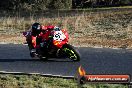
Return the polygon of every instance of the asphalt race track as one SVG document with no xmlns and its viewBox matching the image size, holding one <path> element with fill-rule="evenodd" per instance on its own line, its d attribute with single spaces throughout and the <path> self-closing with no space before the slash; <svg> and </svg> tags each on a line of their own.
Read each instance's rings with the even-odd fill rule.
<svg viewBox="0 0 132 88">
<path fill-rule="evenodd" d="M 14 72 L 31 73 L 35 73 L 51 75 L 71 76 L 75 76 L 78 68 L 81 64 L 85 70 L 86 70 L 87 74 L 131 74 L 132 76 L 132 50 L 130 49 L 117 49 L 99 48 L 91 48 L 85 47 L 77 48 L 79 51 L 81 55 L 81 61 L 79 62 L 73 62 L 67 59 L 62 59 L 64 58 L 59 59 L 55 58 L 50 59 L 47 61 L 40 61 L 40 60 L 36 58 L 34 59 L 30 58 L 28 48 L 26 45 L 8 44 L 0 44 L 0 72 Z"/>
</svg>

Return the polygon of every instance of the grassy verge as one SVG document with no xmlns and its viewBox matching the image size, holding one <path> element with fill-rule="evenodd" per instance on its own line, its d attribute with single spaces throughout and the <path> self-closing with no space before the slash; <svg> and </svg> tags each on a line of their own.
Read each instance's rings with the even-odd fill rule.
<svg viewBox="0 0 132 88">
<path fill-rule="evenodd" d="M 79 87 L 76 80 L 71 79 L 55 78 L 49 77 L 45 77 L 38 75 L 20 75 L 4 74 L 0 74 L 0 88 L 77 88 Z M 81 87 L 83 88 L 128 88 L 128 86 L 127 85 L 115 84 L 86 84 Z"/>
</svg>

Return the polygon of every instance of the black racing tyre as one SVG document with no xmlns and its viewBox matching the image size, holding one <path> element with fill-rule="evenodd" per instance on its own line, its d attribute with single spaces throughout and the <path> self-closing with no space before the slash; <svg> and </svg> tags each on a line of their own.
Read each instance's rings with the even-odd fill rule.
<svg viewBox="0 0 132 88">
<path fill-rule="evenodd" d="M 62 47 L 64 48 L 62 49 L 68 57 L 70 59 L 73 61 L 80 61 L 80 55 L 78 51 L 72 46 L 70 44 L 66 44 Z"/>
<path fill-rule="evenodd" d="M 30 52 L 30 55 L 33 59 L 35 56 L 35 54 Z"/>
</svg>

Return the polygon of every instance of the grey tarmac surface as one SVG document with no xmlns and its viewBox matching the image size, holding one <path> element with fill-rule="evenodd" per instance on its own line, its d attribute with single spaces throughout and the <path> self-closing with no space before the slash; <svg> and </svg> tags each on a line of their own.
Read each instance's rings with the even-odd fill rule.
<svg viewBox="0 0 132 88">
<path fill-rule="evenodd" d="M 64 58 L 59 59 L 55 58 L 49 59 L 49 60 L 45 62 L 38 59 L 37 58 L 33 59 L 29 56 L 28 46 L 24 45 L 14 44 L 0 44 L 0 72 L 13 72 L 32 73 L 36 73 L 53 75 L 70 76 L 75 76 L 78 68 L 81 64 L 85 70 L 86 70 L 87 74 L 128 74 L 132 75 L 132 50 L 130 49 L 124 50 L 126 49 L 117 49 L 99 48 L 95 48 L 83 47 L 77 48 L 79 51 L 81 55 L 81 61 L 79 62 L 73 62 L 67 59 L 62 59 Z"/>
</svg>

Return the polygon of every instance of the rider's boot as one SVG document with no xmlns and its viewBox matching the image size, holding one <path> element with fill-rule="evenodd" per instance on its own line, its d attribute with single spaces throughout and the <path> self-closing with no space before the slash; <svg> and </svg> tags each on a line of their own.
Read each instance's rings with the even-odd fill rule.
<svg viewBox="0 0 132 88">
<path fill-rule="evenodd" d="M 35 57 L 36 53 L 36 50 L 35 49 L 31 49 L 30 51 L 30 55 L 32 58 Z"/>
</svg>

